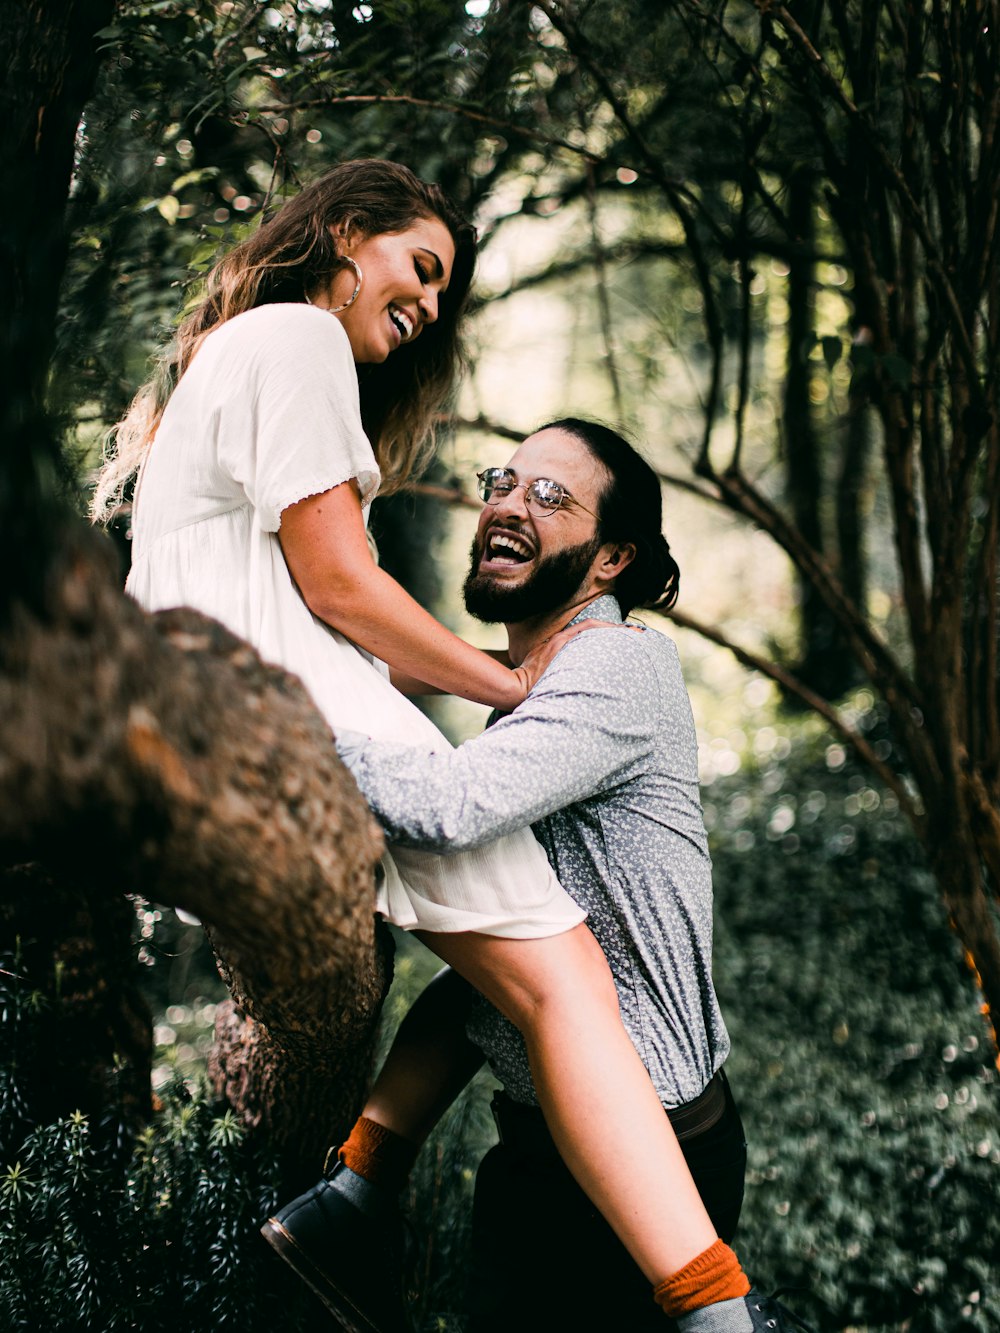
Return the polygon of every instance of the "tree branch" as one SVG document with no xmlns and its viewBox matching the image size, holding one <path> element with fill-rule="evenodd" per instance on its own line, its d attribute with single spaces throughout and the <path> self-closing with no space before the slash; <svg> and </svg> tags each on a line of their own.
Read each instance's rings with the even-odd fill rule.
<svg viewBox="0 0 1000 1333">
<path fill-rule="evenodd" d="M 482 501 L 470 496 L 458 487 L 452 487 L 417 481 L 412 481 L 405 484 L 402 488 L 403 493 L 415 494 L 438 500 L 448 504 L 474 509 L 478 511 L 482 509 Z"/>
<path fill-rule="evenodd" d="M 463 429 L 491 434 L 520 444 L 531 432 L 495 422 L 481 414 L 473 418 L 467 418 L 452 414 L 443 414 L 436 419 L 440 422 L 456 429 Z"/>
<path fill-rule="evenodd" d="M 287 116 L 291 111 L 373 105 L 403 105 L 425 110 L 440 111 L 552 148 L 557 148 L 596 164 L 602 160 L 586 148 L 563 139 L 545 134 L 535 129 L 464 106 L 457 102 L 442 101 L 405 94 L 331 94 L 326 97 L 311 97 L 279 103 L 265 103 L 252 106 L 253 115 L 269 114 Z M 239 112 L 238 124 L 245 124 L 248 112 Z"/>
<path fill-rule="evenodd" d="M 731 652 L 741 664 L 768 677 L 799 698 L 811 709 L 823 717 L 834 731 L 852 747 L 861 759 L 896 796 L 904 813 L 916 831 L 922 836 L 924 822 L 922 813 L 914 802 L 901 778 L 877 756 L 868 741 L 858 732 L 846 724 L 832 705 L 812 690 L 786 669 L 739 646 L 720 631 L 675 609 L 661 613 L 680 626 L 691 630 Z"/>
<path fill-rule="evenodd" d="M 915 767 L 930 775 L 938 773 L 937 757 L 921 726 L 915 724 L 914 709 L 922 716 L 920 697 L 913 683 L 905 674 L 889 649 L 878 637 L 859 609 L 851 603 L 840 583 L 818 553 L 808 545 L 774 505 L 741 474 L 727 473 L 713 478 L 728 504 L 767 531 L 812 584 L 843 628 L 849 644 L 869 678 L 880 688 L 902 732 L 907 737 Z"/>
<path fill-rule="evenodd" d="M 376 950 L 373 873 L 382 835 L 336 754 L 327 725 L 295 677 L 263 663 L 251 648 L 214 622 L 188 609 L 148 617 L 120 592 L 109 546 L 81 524 L 53 565 L 44 617 L 19 609 L 0 641 L 0 851 L 3 865 L 38 859 L 54 872 L 97 878 L 108 896 L 131 889 L 192 912 L 210 927 L 239 1010 L 239 1037 L 224 1041 L 218 1057 L 226 1091 L 248 1124 L 266 1126 L 271 1143 L 293 1169 L 314 1174 L 334 1126 L 346 1132 L 364 1094 L 371 1043 L 387 979 Z"/>
<path fill-rule="evenodd" d="M 537 0 L 536 7 L 542 10 L 556 29 L 564 36 L 572 53 L 585 67 L 635 148 L 647 174 L 658 184 L 670 203 L 682 225 L 704 300 L 706 329 L 713 362 L 705 413 L 706 423 L 702 447 L 702 458 L 708 459 L 712 431 L 720 394 L 724 335 L 715 300 L 710 267 L 689 206 L 693 207 L 715 236 L 717 241 L 725 248 L 726 238 L 697 198 L 688 188 L 667 176 L 658 157 L 650 148 L 614 88 L 601 61 L 593 55 L 589 42 L 566 14 L 559 13 L 551 0 Z"/>
</svg>

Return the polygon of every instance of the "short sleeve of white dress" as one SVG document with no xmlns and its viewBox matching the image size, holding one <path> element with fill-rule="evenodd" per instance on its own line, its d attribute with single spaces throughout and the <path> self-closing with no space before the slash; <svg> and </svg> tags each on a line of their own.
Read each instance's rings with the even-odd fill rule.
<svg viewBox="0 0 1000 1333">
<path fill-rule="evenodd" d="M 246 492 L 264 532 L 277 532 L 284 509 L 302 499 L 356 478 L 364 505 L 376 494 L 380 477 L 374 453 L 362 426 L 357 376 L 350 345 L 341 323 L 326 311 L 300 304 L 262 306 L 230 321 L 227 360 L 243 358 L 249 392 L 242 412 L 228 415 L 219 427 L 219 463 Z"/>
</svg>

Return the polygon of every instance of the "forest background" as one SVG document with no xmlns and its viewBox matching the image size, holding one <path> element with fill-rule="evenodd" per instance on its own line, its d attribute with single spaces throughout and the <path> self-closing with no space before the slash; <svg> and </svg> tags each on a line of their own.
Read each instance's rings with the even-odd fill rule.
<svg viewBox="0 0 1000 1333">
<path fill-rule="evenodd" d="M 80 521 L 99 446 L 214 255 L 325 166 L 356 155 L 395 157 L 441 183 L 476 217 L 483 240 L 467 380 L 442 429 L 434 472 L 373 516 L 385 564 L 457 630 L 488 642 L 455 608 L 473 517 L 470 477 L 543 420 L 569 411 L 622 423 L 663 475 L 668 534 L 684 575 L 674 626 L 694 701 L 717 890 L 716 981 L 734 1041 L 729 1068 L 747 1123 L 751 1167 L 739 1251 L 760 1282 L 803 1287 L 794 1303 L 824 1331 L 1000 1328 L 996 1010 L 1000 1002 L 998 649 L 1000 20 L 996 3 L 615 3 L 419 0 L 77 4 L 16 3 L 5 45 L 4 377 L 0 533 L 5 571 L 0 640 L 4 896 L 0 905 L 0 1308 L 11 1329 L 309 1327 L 318 1317 L 262 1258 L 254 1228 L 275 1195 L 314 1173 L 322 1145 L 350 1120 L 372 1058 L 431 965 L 408 941 L 374 933 L 367 903 L 378 842 L 304 695 L 191 612 L 146 619 L 120 597 L 128 512 L 118 522 L 116 562 Z M 421 1328 L 461 1329 L 463 1254 L 472 1173 L 490 1134 L 482 1079 L 422 1156 L 410 1202 L 419 1237 L 410 1274 Z M 440 719 L 456 740 L 482 725 L 475 708 L 450 705 Z M 175 905 L 206 922 L 226 986 L 199 929 L 181 924 Z"/>
</svg>

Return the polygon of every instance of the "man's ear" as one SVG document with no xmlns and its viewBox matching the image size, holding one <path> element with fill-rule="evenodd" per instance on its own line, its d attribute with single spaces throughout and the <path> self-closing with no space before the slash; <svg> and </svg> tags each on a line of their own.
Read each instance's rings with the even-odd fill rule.
<svg viewBox="0 0 1000 1333">
<path fill-rule="evenodd" d="M 599 565 L 597 572 L 598 576 L 611 581 L 618 577 L 634 559 L 636 554 L 636 546 L 630 543 L 609 544 L 605 548 L 605 554 Z"/>
<path fill-rule="evenodd" d="M 601 564 L 601 573 L 605 573 L 610 579 L 616 579 L 627 565 L 631 565 L 636 558 L 636 549 L 630 541 L 622 541 L 614 545 L 608 544 L 608 552 Z"/>
</svg>

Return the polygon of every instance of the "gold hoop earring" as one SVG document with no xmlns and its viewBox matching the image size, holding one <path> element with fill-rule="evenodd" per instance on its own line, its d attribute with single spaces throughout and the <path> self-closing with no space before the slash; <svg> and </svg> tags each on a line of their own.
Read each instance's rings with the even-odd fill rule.
<svg viewBox="0 0 1000 1333">
<path fill-rule="evenodd" d="M 346 256 L 341 256 L 342 262 L 352 267 L 356 276 L 356 284 L 352 293 L 346 302 L 336 307 L 329 307 L 329 313 L 336 314 L 344 311 L 354 304 L 360 293 L 363 281 L 363 273 L 359 265 L 353 258 Z"/>
</svg>

